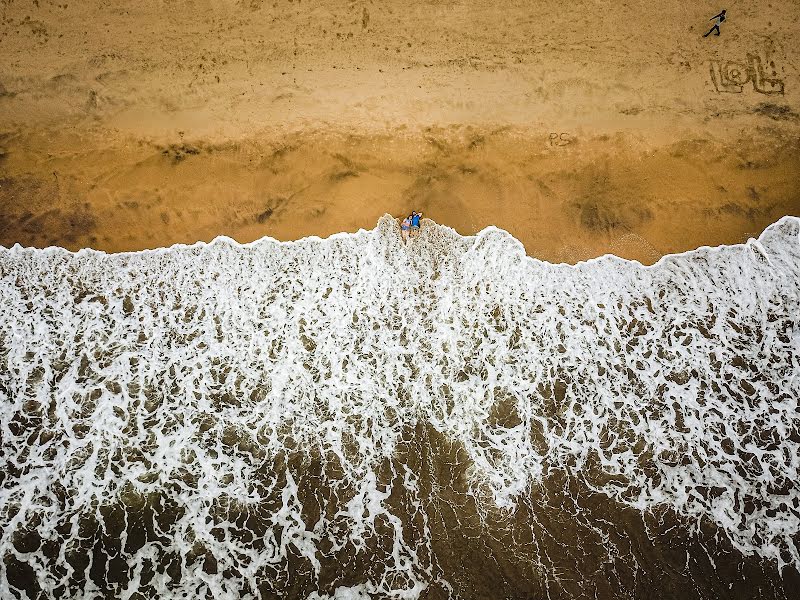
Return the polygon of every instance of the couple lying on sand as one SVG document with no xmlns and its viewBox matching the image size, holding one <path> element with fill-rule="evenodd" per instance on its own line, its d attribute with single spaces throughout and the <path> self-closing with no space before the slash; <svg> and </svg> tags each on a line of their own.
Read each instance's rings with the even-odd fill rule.
<svg viewBox="0 0 800 600">
<path fill-rule="evenodd" d="M 401 223 L 401 232 L 403 240 L 407 242 L 410 237 L 414 237 L 418 234 L 420 226 L 420 220 L 422 216 L 422 212 L 412 211 L 411 215 L 407 216 Z"/>
</svg>

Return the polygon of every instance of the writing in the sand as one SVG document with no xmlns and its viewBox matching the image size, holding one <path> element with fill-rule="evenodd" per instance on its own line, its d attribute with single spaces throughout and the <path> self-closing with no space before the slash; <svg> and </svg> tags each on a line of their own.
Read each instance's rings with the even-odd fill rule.
<svg viewBox="0 0 800 600">
<path fill-rule="evenodd" d="M 564 132 L 549 132 L 548 142 L 549 146 L 553 147 L 558 146 L 565 146 L 573 143 L 574 139 L 572 135 L 568 133 Z"/>
<path fill-rule="evenodd" d="M 762 61 L 761 57 L 755 54 L 747 54 L 747 63 L 715 60 L 710 61 L 710 74 L 712 83 L 718 93 L 741 93 L 747 83 L 752 83 L 755 92 L 767 95 L 783 95 L 785 86 L 783 80 L 777 76 L 778 72 L 774 60 Z"/>
</svg>

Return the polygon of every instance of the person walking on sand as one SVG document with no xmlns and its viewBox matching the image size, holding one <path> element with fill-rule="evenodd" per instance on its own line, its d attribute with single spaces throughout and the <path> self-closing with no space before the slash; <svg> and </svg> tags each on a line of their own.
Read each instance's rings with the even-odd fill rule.
<svg viewBox="0 0 800 600">
<path fill-rule="evenodd" d="M 716 22 L 713 26 L 703 37 L 706 37 L 716 30 L 715 35 L 720 36 L 720 24 L 726 20 L 726 11 L 724 8 L 719 14 L 709 19 Z"/>
<path fill-rule="evenodd" d="M 405 217 L 401 223 L 401 233 L 403 241 L 407 243 L 409 239 L 411 224 L 412 220 L 410 215 Z"/>
<path fill-rule="evenodd" d="M 422 216 L 422 212 L 412 211 L 411 220 L 411 237 L 415 237 L 418 235 L 420 227 L 420 220 Z"/>
</svg>

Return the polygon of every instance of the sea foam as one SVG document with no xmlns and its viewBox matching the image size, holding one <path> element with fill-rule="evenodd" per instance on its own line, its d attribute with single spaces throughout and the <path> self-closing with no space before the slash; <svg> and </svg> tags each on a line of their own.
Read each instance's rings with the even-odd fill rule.
<svg viewBox="0 0 800 600">
<path fill-rule="evenodd" d="M 468 238 L 428 221 L 411 245 L 402 244 L 396 222 L 386 215 L 374 230 L 287 243 L 266 238 L 243 246 L 230 239 L 126 254 L 13 247 L 0 250 L 0 457 L 7 467 L 0 475 L 0 597 L 17 597 L 19 586 L 47 597 L 185 597 L 417 598 L 433 585 L 454 597 L 460 594 L 437 560 L 434 516 L 474 503 L 476 527 L 490 527 L 545 493 L 542 482 L 560 472 L 621 506 L 652 514 L 666 507 L 699 531 L 706 522 L 737 552 L 769 561 L 778 570 L 800 567 L 800 493 L 797 486 L 800 457 L 800 219 L 786 217 L 743 246 L 707 248 L 664 258 L 650 268 L 609 255 L 570 267 L 527 258 L 520 242 L 495 227 Z M 545 590 L 567 589 L 536 545 L 529 566 Z M 534 525 L 518 520 L 504 526 L 522 534 Z"/>
</svg>

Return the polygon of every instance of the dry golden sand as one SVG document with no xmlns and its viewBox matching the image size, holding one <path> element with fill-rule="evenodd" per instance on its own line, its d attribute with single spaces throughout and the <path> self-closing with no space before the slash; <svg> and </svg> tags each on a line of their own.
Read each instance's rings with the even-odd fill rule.
<svg viewBox="0 0 800 600">
<path fill-rule="evenodd" d="M 706 3 L 595 2 L 279 2 L 212 0 L 129 3 L 1 0 L 0 18 L 0 243 L 121 251 L 208 240 L 222 233 L 244 242 L 266 235 L 286 239 L 373 227 L 384 212 L 400 215 L 414 208 L 466 235 L 492 224 L 508 230 L 524 243 L 529 254 L 552 261 L 576 261 L 609 252 L 646 262 L 697 246 L 742 242 L 784 214 L 800 214 L 800 121 L 797 35 L 800 31 L 800 3 L 731 2 L 721 37 L 701 37 L 719 6 Z"/>
</svg>

